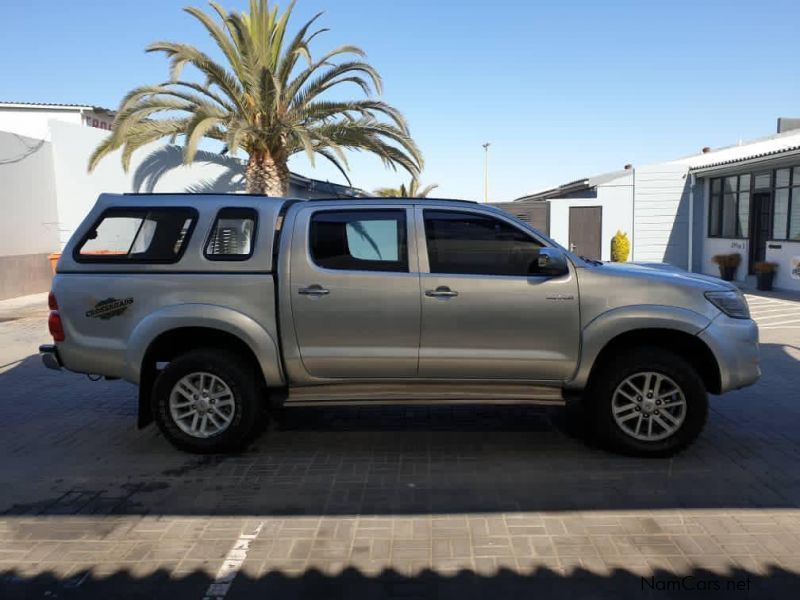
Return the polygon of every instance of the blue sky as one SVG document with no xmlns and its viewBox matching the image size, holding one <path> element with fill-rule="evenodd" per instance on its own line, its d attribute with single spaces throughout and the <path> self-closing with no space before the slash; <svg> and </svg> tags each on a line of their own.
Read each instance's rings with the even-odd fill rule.
<svg viewBox="0 0 800 600">
<path fill-rule="evenodd" d="M 483 191 L 483 142 L 491 141 L 490 168 L 491 201 L 509 200 L 530 191 L 622 167 L 626 163 L 643 164 L 773 133 L 777 116 L 800 116 L 800 3 L 793 1 L 602 2 L 499 0 L 484 2 L 445 0 L 298 0 L 294 16 L 295 26 L 322 9 L 322 24 L 332 30 L 316 43 L 317 53 L 344 42 L 361 45 L 384 77 L 385 98 L 403 111 L 427 159 L 423 182 L 439 182 L 439 196 L 481 199 Z M 143 52 L 144 45 L 158 39 L 187 41 L 211 49 L 199 25 L 180 9 L 187 4 L 203 6 L 203 2 L 165 0 L 109 1 L 3 0 L 1 100 L 89 103 L 114 108 L 129 87 L 166 79 L 166 60 Z M 377 159 L 357 155 L 351 162 L 353 184 L 366 189 L 401 183 L 407 176 L 386 170 Z M 319 163 L 315 170 L 301 158 L 292 161 L 292 169 L 313 177 L 342 182 L 341 175 Z M 227 8 L 244 8 L 244 0 L 219 0 Z"/>
</svg>

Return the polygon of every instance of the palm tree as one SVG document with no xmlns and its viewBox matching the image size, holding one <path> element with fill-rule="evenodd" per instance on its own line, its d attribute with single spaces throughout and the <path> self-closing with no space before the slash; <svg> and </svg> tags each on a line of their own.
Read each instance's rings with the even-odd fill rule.
<svg viewBox="0 0 800 600">
<path fill-rule="evenodd" d="M 387 198 L 426 198 L 430 192 L 439 187 L 438 184 L 432 184 L 420 189 L 420 181 L 414 176 L 408 186 L 401 184 L 399 188 L 379 188 L 374 191 L 377 196 Z"/>
<path fill-rule="evenodd" d="M 173 142 L 182 136 L 184 164 L 192 162 L 202 139 L 207 138 L 223 143 L 222 153 L 235 155 L 240 148 L 249 154 L 245 172 L 248 192 L 286 196 L 289 183 L 288 158 L 304 151 L 313 165 L 317 155 L 331 162 L 348 180 L 346 150 L 365 150 L 378 156 L 388 168 L 400 167 L 416 177 L 424 162 L 400 111 L 371 95 L 382 92 L 380 74 L 363 59 L 365 53 L 357 46 L 343 45 L 314 60 L 309 47 L 312 40 L 328 29 L 311 30 L 320 13 L 303 25 L 290 40 L 285 33 L 295 1 L 281 14 L 276 6 L 270 10 L 267 0 L 250 0 L 249 13 L 227 12 L 214 2 L 209 3 L 219 20 L 193 6 L 184 10 L 201 22 L 225 58 L 224 63 L 214 61 L 209 55 L 188 44 L 160 41 L 147 46 L 147 51 L 164 53 L 170 60 L 171 79 L 167 82 L 133 89 L 122 100 L 110 134 L 94 151 L 88 164 L 91 171 L 104 156 L 122 147 L 122 164 L 127 172 L 134 150 L 165 137 Z M 324 98 L 325 92 L 346 83 L 357 85 L 366 97 L 355 100 L 333 100 Z M 206 80 L 202 84 L 181 77 L 184 66 L 194 66 Z"/>
</svg>

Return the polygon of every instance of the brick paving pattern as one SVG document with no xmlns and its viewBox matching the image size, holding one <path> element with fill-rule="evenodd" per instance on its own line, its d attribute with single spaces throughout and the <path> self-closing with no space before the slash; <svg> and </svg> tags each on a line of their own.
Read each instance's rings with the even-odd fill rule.
<svg viewBox="0 0 800 600">
<path fill-rule="evenodd" d="M 9 358 L 0 367 L 0 454 L 0 598 L 221 597 L 243 597 L 412 598 L 545 597 L 552 594 L 586 597 L 680 598 L 695 597 L 789 597 L 800 589 L 800 404 L 800 329 L 770 328 L 761 333 L 765 375 L 758 386 L 713 399 L 708 429 L 692 448 L 672 460 L 642 460 L 611 455 L 593 446 L 583 433 L 580 415 L 568 410 L 525 407 L 489 407 L 286 409 L 246 453 L 236 456 L 195 457 L 174 451 L 153 428 L 135 430 L 136 396 L 134 387 L 122 382 L 91 382 L 79 375 L 46 371 L 28 352 L 45 338 L 40 311 L 0 322 L 0 344 Z"/>
</svg>

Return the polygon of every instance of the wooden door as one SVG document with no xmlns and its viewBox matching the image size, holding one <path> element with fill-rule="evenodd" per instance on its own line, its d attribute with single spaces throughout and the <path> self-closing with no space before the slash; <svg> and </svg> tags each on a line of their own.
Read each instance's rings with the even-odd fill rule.
<svg viewBox="0 0 800 600">
<path fill-rule="evenodd" d="M 590 207 L 569 207 L 569 249 L 579 256 L 597 260 L 601 260 L 602 207 L 598 206 Z"/>
</svg>

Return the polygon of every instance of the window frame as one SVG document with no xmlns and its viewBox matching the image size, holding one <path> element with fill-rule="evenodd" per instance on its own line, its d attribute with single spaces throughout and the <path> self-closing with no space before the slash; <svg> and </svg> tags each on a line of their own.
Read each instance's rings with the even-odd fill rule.
<svg viewBox="0 0 800 600">
<path fill-rule="evenodd" d="M 196 208 L 188 206 L 169 206 L 165 207 L 157 206 L 118 206 L 107 208 L 102 212 L 82 236 L 72 251 L 72 258 L 76 263 L 89 264 L 129 264 L 133 265 L 148 264 L 175 264 L 181 261 L 190 243 L 199 219 L 199 213 Z M 179 251 L 174 257 L 164 258 L 131 258 L 130 250 L 124 255 L 81 254 L 81 250 L 89 240 L 89 235 L 98 228 L 105 219 L 115 215 L 128 216 L 132 213 L 140 212 L 142 221 L 131 243 L 132 246 L 149 212 L 164 212 L 185 213 L 192 219 Z"/>
<path fill-rule="evenodd" d="M 542 248 L 553 247 L 545 241 L 524 227 L 520 227 L 514 220 L 502 215 L 479 210 L 471 210 L 467 208 L 453 209 L 449 207 L 437 206 L 420 206 L 415 215 L 419 225 L 419 234 L 421 238 L 420 261 L 421 259 L 420 271 L 425 270 L 428 275 L 440 277 L 484 277 L 528 279 L 533 278 L 549 278 L 550 276 L 542 274 L 525 274 L 445 273 L 435 272 L 431 269 L 428 240 L 425 225 L 425 212 L 434 212 L 466 215 L 498 220 L 516 230 Z M 568 264 L 572 261 L 567 259 Z"/>
<path fill-rule="evenodd" d="M 786 225 L 782 237 L 770 237 L 770 241 L 791 242 L 796 243 L 800 242 L 800 238 L 794 239 L 790 237 L 790 231 L 792 218 L 793 208 L 800 210 L 800 199 L 795 203 L 796 196 L 800 195 L 800 181 L 796 181 L 795 173 L 800 165 L 791 165 L 779 167 L 772 170 L 772 208 L 771 215 L 770 232 L 774 235 L 775 217 L 775 204 L 778 190 L 786 189 L 788 193 L 786 217 Z M 789 179 L 787 185 L 783 186 L 777 186 L 777 171 L 787 169 L 789 172 Z"/>
<path fill-rule="evenodd" d="M 706 234 L 709 239 L 749 240 L 751 236 L 752 222 L 752 196 L 754 192 L 755 180 L 755 172 L 741 172 L 709 178 L 708 189 L 708 213 Z M 740 235 L 729 236 L 724 235 L 725 199 L 726 194 L 733 194 L 735 198 L 733 209 L 733 216 L 734 226 L 738 231 L 739 225 L 741 194 L 748 194 L 750 205 L 748 213 L 747 231 L 742 231 Z M 712 205 L 715 199 L 719 202 L 715 225 L 720 233 L 716 234 L 712 233 L 713 217 Z M 736 182 L 736 192 L 726 192 L 725 179 L 735 176 Z M 742 189 L 740 185 L 742 176 L 749 176 L 749 184 L 748 189 Z M 714 193 L 714 181 L 719 181 L 719 192 Z"/>
<path fill-rule="evenodd" d="M 382 273 L 405 274 L 412 273 L 411 255 L 412 249 L 411 238 L 412 234 L 411 225 L 412 220 L 407 207 L 375 206 L 365 206 L 363 207 L 339 208 L 332 209 L 324 208 L 314 209 L 308 217 L 306 232 L 307 241 L 306 248 L 310 262 L 316 268 L 331 273 Z M 313 241 L 312 232 L 315 216 L 322 214 L 333 214 L 374 213 L 377 212 L 385 213 L 390 212 L 397 213 L 402 216 L 402 230 L 404 234 L 402 243 L 398 242 L 398 261 L 374 261 L 358 259 L 350 255 L 350 257 L 368 265 L 373 265 L 377 268 L 337 268 L 323 265 L 319 263 L 312 246 Z M 400 263 L 400 268 L 388 269 L 379 267 L 381 262 L 393 264 Z"/>
<path fill-rule="evenodd" d="M 203 247 L 203 255 L 206 260 L 218 262 L 240 262 L 250 260 L 254 254 L 259 230 L 259 211 L 253 207 L 235 206 L 227 206 L 218 209 L 214 219 L 205 239 Z M 234 211 L 252 214 L 253 226 L 253 233 L 250 246 L 250 252 L 246 254 L 208 254 L 208 246 L 211 241 L 219 221 L 223 218 L 237 218 L 223 216 L 224 211 Z"/>
</svg>

